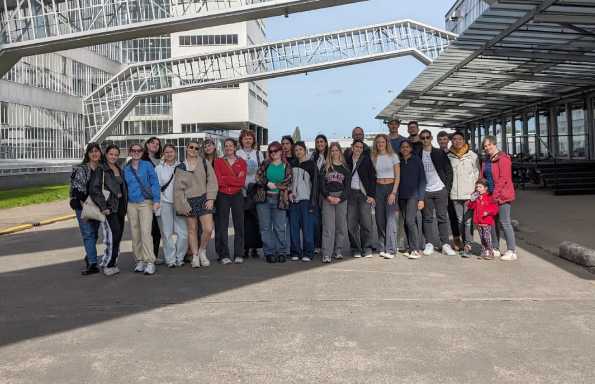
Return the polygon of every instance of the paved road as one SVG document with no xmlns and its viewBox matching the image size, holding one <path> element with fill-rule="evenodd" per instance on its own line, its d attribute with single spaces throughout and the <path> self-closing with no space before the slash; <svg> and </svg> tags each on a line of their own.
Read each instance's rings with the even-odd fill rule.
<svg viewBox="0 0 595 384">
<path fill-rule="evenodd" d="M 160 269 L 154 277 L 133 275 L 129 240 L 123 244 L 122 273 L 109 279 L 103 276 L 80 277 L 81 251 L 79 236 L 72 220 L 0 238 L 0 383 L 75 383 L 448 383 L 595 383 L 595 276 L 567 262 L 523 248 L 518 263 L 491 262 L 434 256 L 419 260 L 350 259 L 324 267 L 320 263 L 269 265 L 255 259 L 244 265 L 214 266 L 208 269 Z"/>
</svg>

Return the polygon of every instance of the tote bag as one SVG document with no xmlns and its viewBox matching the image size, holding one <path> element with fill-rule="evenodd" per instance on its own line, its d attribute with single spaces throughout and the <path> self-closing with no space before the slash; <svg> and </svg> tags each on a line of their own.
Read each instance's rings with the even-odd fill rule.
<svg viewBox="0 0 595 384">
<path fill-rule="evenodd" d="M 89 195 L 83 204 L 83 208 L 81 214 L 81 218 L 85 220 L 95 220 L 103 223 L 106 219 L 105 215 L 101 211 L 100 209 L 95 203 Z M 105 189 L 105 172 L 103 172 L 102 185 L 102 192 L 106 200 L 111 196 L 109 191 Z"/>
</svg>

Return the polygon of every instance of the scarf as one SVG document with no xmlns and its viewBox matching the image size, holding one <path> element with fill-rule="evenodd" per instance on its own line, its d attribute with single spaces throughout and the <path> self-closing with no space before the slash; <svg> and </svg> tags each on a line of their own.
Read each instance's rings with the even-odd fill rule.
<svg viewBox="0 0 595 384">
<path fill-rule="evenodd" d="M 451 147 L 450 152 L 452 153 L 460 159 L 469 151 L 469 146 L 468 144 L 464 144 L 464 145 L 461 149 L 457 150 L 453 147 Z"/>
</svg>

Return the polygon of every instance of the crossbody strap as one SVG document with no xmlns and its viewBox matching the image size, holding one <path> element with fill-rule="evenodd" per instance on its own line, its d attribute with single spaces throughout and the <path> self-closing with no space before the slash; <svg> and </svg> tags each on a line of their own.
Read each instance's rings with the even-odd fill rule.
<svg viewBox="0 0 595 384">
<path fill-rule="evenodd" d="M 152 194 L 150 190 L 143 184 L 138 175 L 136 172 L 136 171 L 132 165 L 130 165 L 132 173 L 139 184 L 143 192 L 144 197 L 147 199 L 152 199 Z"/>
</svg>

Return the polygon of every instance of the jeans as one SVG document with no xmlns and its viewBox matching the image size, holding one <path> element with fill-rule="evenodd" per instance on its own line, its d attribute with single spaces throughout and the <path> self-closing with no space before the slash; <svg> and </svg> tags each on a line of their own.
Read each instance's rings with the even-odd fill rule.
<svg viewBox="0 0 595 384">
<path fill-rule="evenodd" d="M 472 223 L 473 211 L 468 209 L 466 204 L 468 200 L 452 200 L 453 205 L 455 210 L 459 227 L 459 233 L 461 233 L 463 237 L 464 245 L 470 245 L 473 240 L 473 230 Z"/>
<path fill-rule="evenodd" d="M 375 215 L 377 227 L 379 251 L 394 254 L 397 250 L 397 217 L 398 207 L 396 202 L 392 205 L 388 205 L 387 199 L 393 188 L 393 184 L 384 185 L 380 184 L 376 184 L 376 198 Z"/>
<path fill-rule="evenodd" d="M 448 193 L 445 187 L 441 190 L 436 192 L 426 192 L 425 199 L 425 205 L 422 211 L 423 221 L 423 232 L 427 243 L 431 243 L 436 247 L 440 248 L 444 245 L 449 243 L 449 235 L 448 202 Z M 434 210 L 435 212 L 439 235 L 439 239 L 437 238 L 434 223 Z"/>
<path fill-rule="evenodd" d="M 402 213 L 404 220 L 405 230 L 408 242 L 409 251 L 418 251 L 422 249 L 421 245 L 420 236 L 421 234 L 419 230 L 417 216 L 418 218 L 418 204 L 419 200 L 416 198 L 409 198 L 407 199 L 399 199 L 399 207 Z"/>
<path fill-rule="evenodd" d="M 93 220 L 85 220 L 81 218 L 82 210 L 75 210 L 77 220 L 79 225 L 79 229 L 83 240 L 84 249 L 86 254 L 85 259 L 88 265 L 97 264 L 97 252 L 96 245 L 98 237 L 100 222 Z"/>
<path fill-rule="evenodd" d="M 291 247 L 291 256 L 306 257 L 312 258 L 314 253 L 314 229 L 315 222 L 314 213 L 310 211 L 311 204 L 309 200 L 304 200 L 290 204 L 289 217 Z"/>
<path fill-rule="evenodd" d="M 495 249 L 499 249 L 499 245 L 500 235 L 499 226 L 501 226 L 504 232 L 504 236 L 506 241 L 507 249 L 511 251 L 516 252 L 516 242 L 514 230 L 511 220 L 511 203 L 506 203 L 499 206 L 499 213 L 497 217 L 497 221 L 496 225 L 492 227 L 492 232 L 493 246 Z"/>
<path fill-rule="evenodd" d="M 288 248 L 286 242 L 287 215 L 286 211 L 278 208 L 279 195 L 268 195 L 265 202 L 257 204 L 257 209 L 262 240 L 263 240 L 263 250 L 264 256 L 283 255 L 287 256 L 286 252 Z"/>
<path fill-rule="evenodd" d="M 185 256 L 188 248 L 188 239 L 187 222 L 186 217 L 178 216 L 173 203 L 169 203 L 162 200 L 161 205 L 161 214 L 158 218 L 160 227 L 163 234 L 163 240 L 164 256 L 166 264 L 179 263 L 183 262 Z"/>
<path fill-rule="evenodd" d="M 217 196 L 216 204 L 215 237 L 216 252 L 217 252 L 219 259 L 229 258 L 228 235 L 229 220 L 230 210 L 232 215 L 234 230 L 234 258 L 242 257 L 244 252 L 244 198 L 241 191 L 233 195 L 229 195 L 219 192 Z"/>
<path fill-rule="evenodd" d="M 367 201 L 367 196 L 358 190 L 351 190 L 348 201 L 348 231 L 351 249 L 353 253 L 363 253 L 361 254 L 371 253 L 373 248 L 373 239 L 372 230 L 373 226 L 372 219 L 372 207 Z"/>
<path fill-rule="evenodd" d="M 334 255 L 343 255 L 342 252 L 346 239 L 347 233 L 347 202 L 344 201 L 334 206 L 324 199 L 322 209 L 323 230 L 322 241 L 322 253 L 323 257 L 330 257 Z"/>
</svg>

